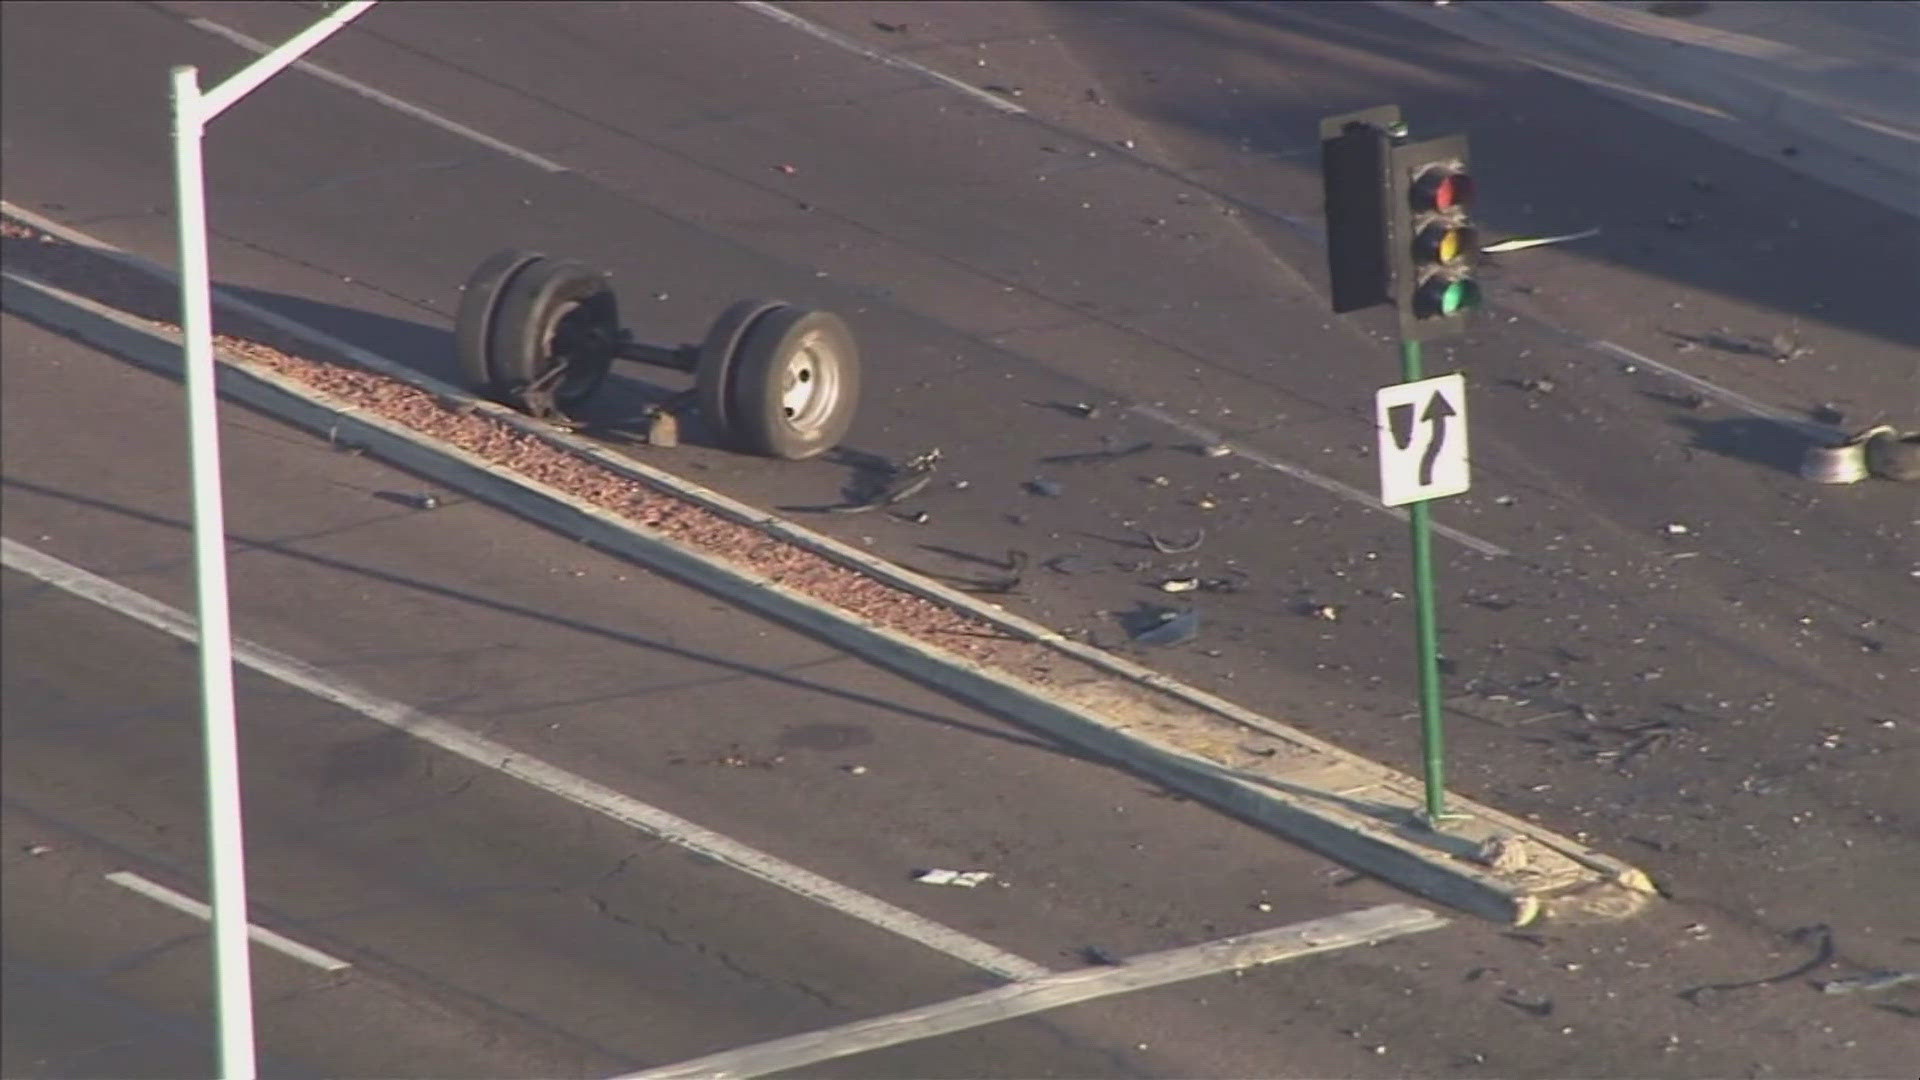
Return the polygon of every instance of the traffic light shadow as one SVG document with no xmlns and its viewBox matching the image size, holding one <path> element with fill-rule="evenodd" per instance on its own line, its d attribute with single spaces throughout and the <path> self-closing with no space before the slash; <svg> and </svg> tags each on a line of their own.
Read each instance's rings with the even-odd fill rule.
<svg viewBox="0 0 1920 1080">
<path fill-rule="evenodd" d="M 1853 330 L 1905 348 L 1920 347 L 1920 313 L 1906 295 L 1920 274 L 1914 219 L 1770 159 L 1555 74 L 1497 57 L 1473 58 L 1478 48 L 1372 5 L 1347 3 L 1233 4 L 1202 1 L 1186 5 L 1127 5 L 1123 21 L 1142 35 L 1189 38 L 1220 54 L 1219 70 L 1284 72 L 1287 78 L 1257 83 L 1242 73 L 1226 91 L 1171 92 L 1166 81 L 1128 108 L 1194 135 L 1231 160 L 1257 163 L 1228 170 L 1194 160 L 1226 198 L 1274 213 L 1248 215 L 1256 224 L 1279 226 L 1320 209 L 1317 162 L 1303 152 L 1324 115 L 1391 102 L 1401 104 L 1415 140 L 1456 130 L 1469 133 L 1482 196 L 1474 213 L 1484 236 L 1549 234 L 1598 225 L 1602 234 L 1565 249 L 1566 257 L 1615 266 L 1645 279 L 1602 286 L 1626 291 L 1647 284 L 1700 291 L 1764 310 L 1755 331 L 1763 336 L 1795 324 Z M 1302 229 L 1262 229 L 1280 256 L 1305 268 L 1321 263 L 1325 255 L 1300 241 Z M 1595 286 L 1561 262 L 1548 291 Z M 1804 161 L 1815 149 L 1780 145 L 1781 158 Z M 1528 256 L 1518 256 L 1498 276 L 1517 281 Z"/>
</svg>

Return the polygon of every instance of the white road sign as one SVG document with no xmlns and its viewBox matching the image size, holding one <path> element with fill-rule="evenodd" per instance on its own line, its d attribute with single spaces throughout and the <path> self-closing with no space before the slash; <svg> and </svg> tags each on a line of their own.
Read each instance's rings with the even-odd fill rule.
<svg viewBox="0 0 1920 1080">
<path fill-rule="evenodd" d="M 1390 507 L 1463 493 L 1470 487 L 1466 407 L 1463 375 L 1454 374 L 1383 387 L 1375 393 L 1382 503 Z"/>
</svg>

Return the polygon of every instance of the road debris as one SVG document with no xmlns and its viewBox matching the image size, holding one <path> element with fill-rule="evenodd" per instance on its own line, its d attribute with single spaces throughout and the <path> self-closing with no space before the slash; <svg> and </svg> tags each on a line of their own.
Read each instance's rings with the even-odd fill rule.
<svg viewBox="0 0 1920 1080">
<path fill-rule="evenodd" d="M 1668 535 L 1673 536 L 1688 535 L 1691 531 L 1689 527 L 1684 524 L 1675 522 L 1666 524 L 1662 530 Z"/>
<path fill-rule="evenodd" d="M 1702 995 L 1740 990 L 1787 982 L 1806 975 L 1830 962 L 1836 953 L 1832 930 L 1824 923 L 1797 929 L 1790 934 L 1791 941 L 1801 943 L 1811 939 L 1817 939 L 1815 954 L 1806 962 L 1790 970 L 1779 974 L 1741 982 L 1696 986 L 1680 992 L 1677 996 L 1696 1006 L 1700 1005 Z"/>
<path fill-rule="evenodd" d="M 1198 578 L 1186 577 L 1188 578 L 1171 578 L 1160 581 L 1156 586 L 1160 591 L 1167 593 L 1181 593 L 1195 591 L 1201 586 Z"/>
<path fill-rule="evenodd" d="M 1144 628 L 1132 634 L 1131 641 L 1136 644 L 1155 646 L 1171 646 L 1193 641 L 1197 636 L 1199 625 L 1199 613 L 1191 609 L 1183 611 L 1169 609 L 1157 612 Z"/>
<path fill-rule="evenodd" d="M 1876 478 L 1898 481 L 1920 480 L 1920 432 L 1897 433 L 1889 427 L 1882 428 L 1866 441 L 1865 456 L 1867 468 Z"/>
<path fill-rule="evenodd" d="M 921 492 L 931 481 L 943 454 L 937 447 L 896 463 L 888 463 L 876 470 L 868 470 L 869 478 L 864 486 L 867 490 L 859 501 L 821 508 L 827 513 L 846 514 L 864 513 L 893 506 Z"/>
<path fill-rule="evenodd" d="M 1232 453 L 1232 448 L 1224 443 L 1202 445 L 1199 450 L 1202 456 L 1209 458 L 1218 458 L 1227 456 Z"/>
<path fill-rule="evenodd" d="M 1118 966 L 1123 962 L 1098 946 L 1083 946 L 1079 951 L 1080 956 L 1087 964 L 1102 966 Z"/>
<path fill-rule="evenodd" d="M 966 888 L 974 888 L 992 879 L 994 875 L 990 872 L 982 870 L 962 871 L 935 868 L 915 872 L 912 879 L 922 884 Z"/>
<path fill-rule="evenodd" d="M 1075 553 L 1069 553 L 1050 558 L 1043 565 L 1048 569 L 1060 574 L 1073 575 L 1084 573 L 1092 569 L 1092 560 L 1087 556 Z"/>
<path fill-rule="evenodd" d="M 1544 1018 L 1552 1015 L 1555 1003 L 1549 998 L 1541 997 L 1535 998 L 1524 995 L 1515 990 L 1509 989 L 1501 993 L 1498 1000 L 1505 1004 L 1515 1007 L 1536 1017 Z"/>
<path fill-rule="evenodd" d="M 1841 994 L 1878 991 L 1914 982 L 1920 982 L 1920 971 L 1880 971 L 1861 976 L 1815 983 L 1819 990 L 1826 994 Z"/>
<path fill-rule="evenodd" d="M 1029 404 L 1065 413 L 1069 415 L 1084 419 L 1096 419 L 1100 414 L 1099 406 L 1086 402 L 1066 402 L 1055 400 L 1046 402 L 1029 402 Z"/>
<path fill-rule="evenodd" d="M 1315 604 L 1310 602 L 1302 606 L 1302 613 L 1308 616 L 1322 621 L 1337 622 L 1340 618 L 1340 610 L 1336 605 L 1328 604 Z"/>
<path fill-rule="evenodd" d="M 1523 841 L 1516 835 L 1501 835 L 1490 838 L 1481 844 L 1475 854 L 1475 860 L 1498 873 L 1514 873 L 1525 869 L 1529 863 L 1529 857 Z"/>
<path fill-rule="evenodd" d="M 1799 473 L 1802 478 L 1816 483 L 1833 484 L 1851 484 L 1867 478 L 1871 472 L 1868 461 L 1868 446 L 1872 440 L 1893 433 L 1893 429 L 1885 424 L 1861 431 L 1838 445 L 1810 445 L 1803 453 Z"/>
<path fill-rule="evenodd" d="M 1184 543 L 1168 543 L 1149 530 L 1137 530 L 1158 553 L 1170 555 L 1185 554 L 1198 550 L 1205 540 L 1205 529 L 1197 529 L 1192 540 Z"/>
<path fill-rule="evenodd" d="M 843 766 L 842 771 L 852 775 L 863 775 L 867 774 L 869 770 L 867 766 L 858 764 Z"/>
<path fill-rule="evenodd" d="M 41 857 L 52 852 L 53 848 L 49 845 L 42 843 L 32 843 L 27 845 L 23 849 L 26 854 L 32 857 Z"/>
<path fill-rule="evenodd" d="M 910 23 L 890 23 L 875 19 L 870 21 L 876 29 L 889 33 L 903 33 L 909 29 Z"/>
<path fill-rule="evenodd" d="M 1035 478 L 1026 482 L 1024 486 L 1030 493 L 1042 497 L 1055 498 L 1060 496 L 1064 489 L 1058 482 L 1044 478 Z"/>
<path fill-rule="evenodd" d="M 1579 232 L 1545 237 L 1515 237 L 1481 247 L 1480 251 L 1484 254 L 1497 254 L 1517 251 L 1589 238 L 1600 234 L 1600 228 L 1596 226 Z"/>
<path fill-rule="evenodd" d="M 965 560 L 1007 571 L 1007 577 L 983 579 L 932 571 L 917 567 L 907 566 L 915 572 L 950 583 L 965 592 L 980 594 L 1006 594 L 1018 591 L 1023 583 L 1024 572 L 1029 562 L 1029 553 L 1018 549 L 1008 549 L 1004 561 L 996 561 L 989 558 L 938 548 L 929 548 L 945 554 L 954 555 Z"/>
</svg>

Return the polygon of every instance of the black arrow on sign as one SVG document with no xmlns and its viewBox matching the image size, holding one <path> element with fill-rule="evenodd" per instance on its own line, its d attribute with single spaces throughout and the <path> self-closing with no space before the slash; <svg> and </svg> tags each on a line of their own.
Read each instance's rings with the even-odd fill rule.
<svg viewBox="0 0 1920 1080">
<path fill-rule="evenodd" d="M 1442 394 L 1436 390 L 1421 418 L 1433 425 L 1433 433 L 1420 463 L 1418 483 L 1422 488 L 1432 485 L 1432 472 L 1443 445 L 1446 434 L 1446 417 L 1456 415 L 1456 411 Z"/>
<path fill-rule="evenodd" d="M 1413 434 L 1413 407 L 1411 403 L 1388 406 L 1389 429 L 1397 449 L 1404 451 L 1410 446 Z"/>
</svg>

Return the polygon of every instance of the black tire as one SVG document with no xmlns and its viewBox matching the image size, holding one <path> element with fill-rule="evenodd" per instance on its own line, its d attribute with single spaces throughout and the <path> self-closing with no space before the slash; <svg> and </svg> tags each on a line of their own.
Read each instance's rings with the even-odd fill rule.
<svg viewBox="0 0 1920 1080">
<path fill-rule="evenodd" d="M 535 382 L 558 362 L 556 348 L 564 350 L 569 331 L 595 328 L 610 338 L 620 327 L 615 296 L 604 275 L 582 264 L 564 260 L 546 260 L 525 269 L 510 282 L 501 298 L 492 332 L 489 366 L 495 385 L 508 393 Z M 569 355 L 570 372 L 554 390 L 554 402 L 564 407 L 577 405 L 597 390 L 611 368 L 612 351 L 602 350 Z"/>
<path fill-rule="evenodd" d="M 742 340 L 752 325 L 765 314 L 788 305 L 779 301 L 751 298 L 734 301 L 712 324 L 701 346 L 695 373 L 696 400 L 701 417 L 716 441 L 723 446 L 733 446 L 736 442 L 729 391 Z"/>
<path fill-rule="evenodd" d="M 512 280 L 529 266 L 545 258 L 541 253 L 509 249 L 497 252 L 481 263 L 463 287 L 456 316 L 455 345 L 458 370 L 470 389 L 491 396 L 497 395 L 501 388 L 495 385 L 488 357 L 500 299 Z"/>
<path fill-rule="evenodd" d="M 728 405 L 732 428 L 742 449 L 766 456 L 796 461 L 815 456 L 837 444 L 850 427 L 857 408 L 861 379 L 859 353 L 851 331 L 841 319 L 829 312 L 788 307 L 762 315 L 749 327 L 734 361 Z"/>
<path fill-rule="evenodd" d="M 1878 478 L 1899 481 L 1920 481 L 1920 433 L 1912 432 L 1902 434 L 1890 430 L 1878 433 L 1866 443 L 1865 454 L 1868 471 Z"/>
</svg>

